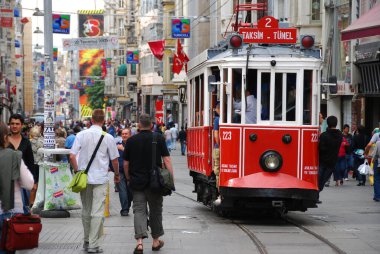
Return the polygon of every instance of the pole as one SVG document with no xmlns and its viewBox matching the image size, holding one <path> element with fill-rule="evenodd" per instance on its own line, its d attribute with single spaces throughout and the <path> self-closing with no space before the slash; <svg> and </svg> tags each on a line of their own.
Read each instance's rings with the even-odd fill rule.
<svg viewBox="0 0 380 254">
<path fill-rule="evenodd" d="M 44 112 L 44 148 L 51 149 L 55 149 L 55 134 L 54 130 L 55 118 L 55 111 L 54 88 L 54 82 L 53 55 L 53 42 L 52 19 L 52 0 L 44 0 L 44 13 L 45 11 L 44 20 L 44 50 L 45 72 L 45 77 Z"/>
</svg>

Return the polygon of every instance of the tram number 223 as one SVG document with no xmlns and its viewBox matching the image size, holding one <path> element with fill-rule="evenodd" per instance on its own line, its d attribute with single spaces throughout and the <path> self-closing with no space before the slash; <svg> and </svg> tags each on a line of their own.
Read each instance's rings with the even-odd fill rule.
<svg viewBox="0 0 380 254">
<path fill-rule="evenodd" d="M 222 134 L 222 140 L 232 140 L 232 132 L 230 131 L 223 131 Z"/>
<path fill-rule="evenodd" d="M 318 142 L 319 138 L 319 137 L 318 133 L 312 133 L 311 137 L 311 141 L 312 143 L 317 142 Z"/>
</svg>

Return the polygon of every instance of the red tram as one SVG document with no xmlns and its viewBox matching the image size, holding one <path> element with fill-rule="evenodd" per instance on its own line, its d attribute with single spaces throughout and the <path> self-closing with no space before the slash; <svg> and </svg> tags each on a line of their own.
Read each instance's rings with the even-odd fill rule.
<svg viewBox="0 0 380 254">
<path fill-rule="evenodd" d="M 263 209 L 281 209 L 285 211 L 305 211 L 316 206 L 318 198 L 318 126 L 320 75 L 322 64 L 318 51 L 298 49 L 288 45 L 245 45 L 238 50 L 225 47 L 207 50 L 189 62 L 188 83 L 188 128 L 187 149 L 188 167 L 194 183 L 198 201 L 215 207 L 215 200 L 220 196 L 217 208 L 223 211 L 242 208 Z M 218 103 L 220 108 L 219 125 L 219 150 L 220 154 L 219 181 L 213 170 L 214 151 L 216 140 L 213 135 L 215 108 Z"/>
</svg>

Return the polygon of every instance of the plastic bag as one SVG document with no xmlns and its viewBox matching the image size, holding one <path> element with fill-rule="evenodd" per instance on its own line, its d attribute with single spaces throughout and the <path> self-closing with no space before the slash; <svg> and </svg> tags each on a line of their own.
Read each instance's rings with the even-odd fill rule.
<svg viewBox="0 0 380 254">
<path fill-rule="evenodd" d="M 365 160 L 363 164 L 359 166 L 358 171 L 361 175 L 367 175 L 369 174 L 370 168 L 369 164 L 367 160 Z"/>
</svg>

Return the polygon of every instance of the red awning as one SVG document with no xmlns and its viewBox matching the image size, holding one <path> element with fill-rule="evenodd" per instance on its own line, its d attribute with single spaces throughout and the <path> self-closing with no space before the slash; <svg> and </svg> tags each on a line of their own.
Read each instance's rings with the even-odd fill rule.
<svg viewBox="0 0 380 254">
<path fill-rule="evenodd" d="M 342 41 L 356 39 L 373 36 L 380 35 L 380 2 L 371 9 L 366 13 L 360 17 L 345 29 L 341 33 L 341 37 Z"/>
</svg>

